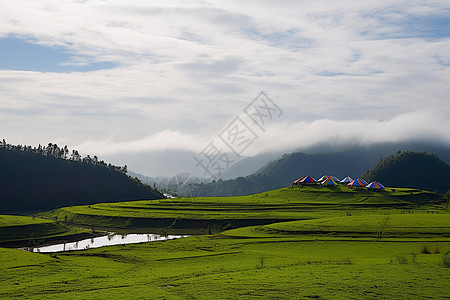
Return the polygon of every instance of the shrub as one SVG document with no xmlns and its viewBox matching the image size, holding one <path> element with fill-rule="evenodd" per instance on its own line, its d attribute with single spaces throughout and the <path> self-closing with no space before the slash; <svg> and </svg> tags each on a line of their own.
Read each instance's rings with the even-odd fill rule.
<svg viewBox="0 0 450 300">
<path fill-rule="evenodd" d="M 263 268 L 264 266 L 265 258 L 264 257 L 260 257 L 259 264 L 258 266 L 257 264 L 257 268 Z"/>
<path fill-rule="evenodd" d="M 256 267 L 255 265 L 256 269 L 260 269 L 264 268 L 265 259 L 264 257 L 260 257 L 259 261 L 256 265 Z"/>
<path fill-rule="evenodd" d="M 420 253 L 425 254 L 431 254 L 431 252 L 427 245 L 423 245 L 420 250 Z"/>
<path fill-rule="evenodd" d="M 433 253 L 438 254 L 436 253 L 440 253 L 440 248 L 437 246 L 436 246 L 433 251 Z"/>
</svg>

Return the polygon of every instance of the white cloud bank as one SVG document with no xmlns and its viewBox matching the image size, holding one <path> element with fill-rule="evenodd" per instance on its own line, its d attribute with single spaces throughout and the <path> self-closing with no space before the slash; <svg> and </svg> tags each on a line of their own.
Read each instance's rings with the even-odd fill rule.
<svg viewBox="0 0 450 300">
<path fill-rule="evenodd" d="M 270 124 L 265 132 L 258 132 L 258 137 L 241 155 L 250 156 L 266 152 L 293 151 L 307 149 L 322 144 L 326 144 L 337 147 L 348 145 L 370 145 L 375 143 L 420 141 L 424 142 L 431 141 L 450 146 L 450 121 L 445 114 L 428 111 L 420 111 L 400 115 L 388 120 L 351 120 L 343 121 L 327 119 L 316 120 L 311 122 L 301 122 L 295 123 L 281 122 Z M 89 152 L 106 155 L 122 153 L 132 153 L 173 150 L 189 151 L 199 153 L 212 141 L 224 152 L 230 151 L 218 138 L 218 134 L 207 137 L 184 133 L 177 131 L 166 130 L 140 139 L 124 142 L 115 142 L 111 140 L 95 141 L 89 141 L 73 147 L 84 152 Z M 247 123 L 254 131 L 258 131 L 257 127 Z"/>
<path fill-rule="evenodd" d="M 359 145 L 368 146 L 378 143 L 396 142 L 398 143 L 415 141 L 419 142 L 437 142 L 444 145 L 450 146 L 450 133 L 447 128 L 450 128 L 450 121 L 447 115 L 429 111 L 422 111 L 409 113 L 399 115 L 389 120 L 353 120 L 341 121 L 326 119 L 313 121 L 309 123 L 303 122 L 292 124 L 282 124 L 273 126 L 268 129 L 267 134 L 263 134 L 260 141 L 257 140 L 253 148 L 253 152 L 280 151 L 284 149 L 298 150 L 307 149 L 322 144 L 327 144 L 332 146 L 341 147 L 347 145 Z"/>
</svg>

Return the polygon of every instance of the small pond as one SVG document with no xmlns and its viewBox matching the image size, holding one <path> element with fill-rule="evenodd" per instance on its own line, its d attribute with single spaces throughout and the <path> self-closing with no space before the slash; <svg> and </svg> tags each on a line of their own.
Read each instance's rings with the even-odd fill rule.
<svg viewBox="0 0 450 300">
<path fill-rule="evenodd" d="M 91 238 L 78 241 L 39 247 L 30 248 L 26 249 L 33 252 L 48 253 L 68 251 L 79 250 L 84 250 L 93 248 L 97 248 L 105 246 L 139 243 L 148 242 L 167 240 L 179 238 L 183 237 L 187 237 L 189 235 L 169 235 L 165 236 L 157 234 L 110 234 L 105 236 Z"/>
</svg>

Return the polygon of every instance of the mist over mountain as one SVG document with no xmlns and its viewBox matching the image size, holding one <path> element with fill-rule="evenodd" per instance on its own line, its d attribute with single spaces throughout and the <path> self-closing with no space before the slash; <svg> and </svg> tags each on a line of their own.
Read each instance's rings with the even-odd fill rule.
<svg viewBox="0 0 450 300">
<path fill-rule="evenodd" d="M 285 153 L 300 152 L 308 154 L 349 152 L 364 152 L 368 154 L 367 157 L 373 164 L 365 168 L 357 169 L 362 173 L 372 166 L 381 158 L 395 153 L 399 150 L 426 151 L 430 153 L 434 153 L 450 164 L 450 146 L 436 142 L 405 142 L 403 143 L 377 143 L 365 145 L 353 144 L 338 145 L 331 143 L 323 143 L 305 148 L 298 147 L 295 151 L 285 151 L 269 152 L 261 151 L 261 153 L 250 157 L 244 157 L 231 165 L 229 169 L 223 171 L 219 177 L 225 180 L 253 174 L 267 163 L 280 158 Z M 150 177 L 167 177 L 171 178 L 181 173 L 190 173 L 197 177 L 205 177 L 203 170 L 197 166 L 194 160 L 198 153 L 188 150 L 160 150 L 156 151 L 146 151 L 134 153 L 128 153 L 106 154 L 101 157 L 117 165 L 127 165 L 129 170 Z"/>
<path fill-rule="evenodd" d="M 388 156 L 395 153 L 400 149 L 408 149 L 412 151 L 422 151 L 434 153 L 448 163 L 450 163 L 450 147 L 439 143 L 407 142 L 409 143 L 378 143 L 365 146 L 361 145 L 355 145 L 337 146 L 325 143 L 309 148 L 293 152 L 311 155 L 311 164 L 307 161 L 303 166 L 306 171 L 310 171 L 312 176 L 320 176 L 327 170 L 332 173 L 336 173 L 336 176 L 346 176 L 345 173 L 360 174 L 373 166 L 380 158 Z M 277 160 L 282 157 L 282 153 L 265 153 L 243 159 L 235 164 L 220 177 L 224 180 L 250 175 L 265 167 L 268 162 Z M 354 163 L 348 165 L 347 155 L 355 158 Z M 342 159 L 343 164 L 339 164 L 337 161 Z M 312 157 L 320 158 L 316 161 Z"/>
<path fill-rule="evenodd" d="M 121 165 L 126 164 L 131 171 L 141 174 L 145 176 L 154 177 L 160 176 L 167 177 L 171 177 L 179 173 L 186 172 L 197 174 L 200 174 L 201 169 L 196 168 L 194 159 L 193 159 L 196 154 L 195 152 L 188 150 L 159 150 L 157 151 L 146 151 L 134 153 L 122 153 L 101 155 L 103 158 L 115 164 Z"/>
<path fill-rule="evenodd" d="M 269 153 L 264 153 L 251 157 L 247 157 L 241 160 L 234 164 L 228 169 L 222 173 L 219 177 L 224 180 L 231 179 L 243 176 L 247 176 L 252 174 L 256 172 L 264 166 L 270 161 L 279 159 L 282 155 L 282 153 L 275 153 L 271 152 Z"/>
<path fill-rule="evenodd" d="M 372 143 L 364 145 L 362 144 L 352 144 L 336 145 L 329 143 L 321 143 L 309 148 L 301 149 L 294 152 L 301 152 L 310 154 L 319 153 L 330 153 L 341 152 L 349 150 L 362 151 L 369 152 L 375 155 L 385 156 L 396 153 L 400 149 L 407 149 L 411 151 L 434 153 L 449 164 L 450 162 L 450 145 L 448 144 L 437 141 L 410 141 L 406 142 L 394 142 Z"/>
</svg>

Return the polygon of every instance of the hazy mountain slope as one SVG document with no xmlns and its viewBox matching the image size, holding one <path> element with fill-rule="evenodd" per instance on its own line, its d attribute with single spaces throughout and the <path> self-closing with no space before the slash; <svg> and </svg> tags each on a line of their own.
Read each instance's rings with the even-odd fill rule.
<svg viewBox="0 0 450 300">
<path fill-rule="evenodd" d="M 343 169 L 351 167 L 347 172 L 359 175 L 367 170 L 363 167 L 371 168 L 380 158 L 388 156 L 395 153 L 400 149 L 406 149 L 420 152 L 425 151 L 429 153 L 434 153 L 448 164 L 450 164 L 450 148 L 444 145 L 435 143 L 411 142 L 404 142 L 400 143 L 378 143 L 365 146 L 359 145 L 336 146 L 325 144 L 306 149 L 295 151 L 296 153 L 315 154 L 319 153 L 325 155 L 330 154 L 335 155 L 340 153 L 345 156 L 347 154 L 357 157 L 362 158 L 362 165 L 358 166 L 341 166 L 333 172 L 340 173 L 341 169 L 345 173 Z M 252 157 L 248 157 L 232 165 L 228 170 L 223 172 L 221 178 L 224 180 L 250 175 L 265 167 L 270 162 L 282 158 L 282 153 L 263 153 Z M 317 165 L 320 169 L 333 168 L 333 163 L 328 163 Z M 316 172 L 314 167 L 307 172 L 320 173 L 314 176 L 321 176 L 321 171 Z"/>
<path fill-rule="evenodd" d="M 353 177 L 357 177 L 366 169 L 371 167 L 377 162 L 379 158 L 361 151 L 347 151 L 339 153 L 315 154 L 293 153 L 269 164 L 249 177 L 257 177 L 266 176 L 270 177 L 274 185 L 285 185 L 290 183 L 297 178 L 304 175 L 310 175 L 317 179 L 324 174 L 336 175 L 339 179 L 348 175 Z"/>
<path fill-rule="evenodd" d="M 215 182 L 207 184 L 193 184 L 188 186 L 181 192 L 187 195 L 216 196 L 222 196 L 243 195 L 266 191 L 287 186 L 291 184 L 295 179 L 305 175 L 310 175 L 317 179 L 324 174 L 329 174 L 342 178 L 348 175 L 355 178 L 359 177 L 367 170 L 372 168 L 384 156 L 379 153 L 383 153 L 388 149 L 380 146 L 371 148 L 357 147 L 334 153 L 322 153 L 316 154 L 294 153 L 286 155 L 279 159 L 269 163 L 254 174 L 244 177 L 239 177 L 233 180 L 219 180 Z M 408 185 L 414 187 L 441 191 L 448 186 L 441 182 L 435 186 Z M 385 184 L 396 186 L 395 181 L 393 184 L 387 183 Z M 376 178 L 383 182 L 382 178 Z"/>
<path fill-rule="evenodd" d="M 430 142 L 410 141 L 408 142 L 387 142 L 364 145 L 343 145 L 339 146 L 327 144 L 316 145 L 313 147 L 294 152 L 300 152 L 309 154 L 322 153 L 337 153 L 350 151 L 359 152 L 363 152 L 369 156 L 374 156 L 379 158 L 386 157 L 395 153 L 400 150 L 407 150 L 421 152 L 434 153 L 450 166 L 450 145 L 436 142 Z"/>
<path fill-rule="evenodd" d="M 0 212 L 24 211 L 33 210 L 44 210 L 64 206 L 96 203 L 101 202 L 113 202 L 140 199 L 154 199 L 163 197 L 157 192 L 149 189 L 120 172 L 96 165 L 72 161 L 15 150 L 0 149 Z"/>
<path fill-rule="evenodd" d="M 222 173 L 220 177 L 224 180 L 250 175 L 258 171 L 261 167 L 266 165 L 268 162 L 276 160 L 281 157 L 281 153 L 264 153 L 251 157 L 247 157 L 239 161 L 234 164 L 227 170 Z"/>
<path fill-rule="evenodd" d="M 365 152 L 349 150 L 344 152 L 337 153 L 317 154 L 293 153 L 271 162 L 252 175 L 247 176 L 225 181 L 221 180 L 207 184 L 186 186 L 190 189 L 182 192 L 188 194 L 207 196 L 220 196 L 243 195 L 266 191 L 283 187 L 290 185 L 297 178 L 304 175 L 310 175 L 316 177 L 326 174 L 332 174 L 339 177 L 352 176 L 359 176 L 361 173 L 370 168 L 380 159 Z"/>
</svg>

